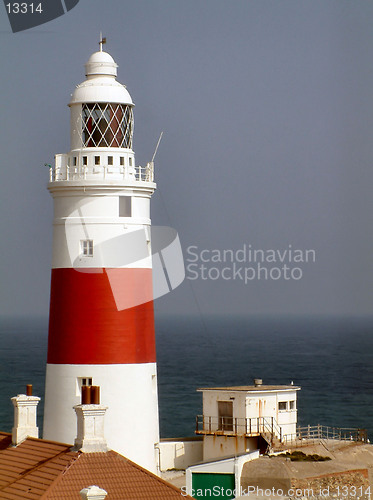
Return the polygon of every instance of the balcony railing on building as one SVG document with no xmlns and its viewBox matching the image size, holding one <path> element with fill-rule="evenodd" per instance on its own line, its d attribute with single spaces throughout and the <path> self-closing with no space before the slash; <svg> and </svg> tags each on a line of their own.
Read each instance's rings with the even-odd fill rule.
<svg viewBox="0 0 373 500">
<path fill-rule="evenodd" d="M 239 418 L 223 416 L 224 417 L 218 417 L 198 415 L 196 418 L 196 434 L 209 435 L 226 435 L 252 437 L 256 437 L 260 435 L 264 436 L 268 436 L 272 439 L 276 438 L 281 442 L 283 438 L 283 433 L 281 428 L 274 417 Z"/>
<path fill-rule="evenodd" d="M 196 418 L 196 434 L 203 435 L 216 435 L 254 437 L 260 436 L 264 437 L 267 441 L 273 444 L 278 444 L 295 445 L 299 446 L 307 444 L 319 442 L 323 440 L 333 440 L 363 442 L 369 442 L 366 429 L 352 428 L 341 428 L 319 425 L 313 426 L 297 427 L 295 434 L 284 434 L 283 430 L 274 417 L 241 418 L 198 415 Z"/>
<path fill-rule="evenodd" d="M 119 167 L 114 167 L 109 165 L 91 166 L 82 166 L 56 165 L 50 167 L 50 182 L 67 181 L 100 180 L 117 180 L 143 182 L 154 182 L 154 162 L 150 162 L 143 166 L 137 166 L 131 167 L 127 166 Z"/>
</svg>

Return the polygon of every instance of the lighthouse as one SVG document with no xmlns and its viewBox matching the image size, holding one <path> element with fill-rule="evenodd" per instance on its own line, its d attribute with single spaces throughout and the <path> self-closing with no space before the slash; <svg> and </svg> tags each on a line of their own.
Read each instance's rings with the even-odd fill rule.
<svg viewBox="0 0 373 500">
<path fill-rule="evenodd" d="M 155 189 L 153 161 L 142 167 L 136 166 L 133 145 L 133 101 L 125 86 L 117 81 L 117 63 L 102 47 L 105 40 L 101 39 L 99 50 L 91 55 L 85 66 L 86 80 L 75 88 L 69 103 L 71 115 L 71 149 L 69 153 L 56 155 L 55 164 L 50 170 L 49 190 L 54 201 L 53 246 L 50 309 L 44 419 L 44 438 L 73 444 L 76 433 L 76 416 L 73 407 L 80 404 L 83 386 L 100 386 L 101 405 L 108 407 L 105 417 L 105 436 L 109 447 L 151 471 L 156 472 L 155 445 L 159 440 L 157 380 L 152 285 L 152 267 L 150 233 L 150 199 Z"/>
</svg>

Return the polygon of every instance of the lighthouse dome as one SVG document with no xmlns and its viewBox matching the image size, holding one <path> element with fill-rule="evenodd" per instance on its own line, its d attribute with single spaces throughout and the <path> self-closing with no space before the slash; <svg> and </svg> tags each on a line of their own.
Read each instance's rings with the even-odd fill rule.
<svg viewBox="0 0 373 500">
<path fill-rule="evenodd" d="M 87 79 L 75 88 L 69 106 L 80 103 L 105 102 L 113 102 L 133 106 L 133 102 L 130 95 L 125 86 L 120 83 L 116 80 L 117 72 L 117 65 L 111 55 L 103 51 L 98 51 L 92 54 L 85 65 Z"/>
<path fill-rule="evenodd" d="M 117 76 L 117 65 L 112 57 L 107 52 L 101 51 L 97 51 L 91 55 L 89 59 L 85 65 L 87 77 L 94 75 L 108 75 Z"/>
</svg>

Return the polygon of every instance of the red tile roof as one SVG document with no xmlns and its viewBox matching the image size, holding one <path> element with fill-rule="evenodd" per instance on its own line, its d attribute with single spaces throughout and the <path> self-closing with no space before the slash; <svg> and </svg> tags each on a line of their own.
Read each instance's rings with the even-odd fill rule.
<svg viewBox="0 0 373 500">
<path fill-rule="evenodd" d="M 182 491 L 115 452 L 111 451 L 104 453 L 86 453 L 71 451 L 71 445 L 33 438 L 28 438 L 16 447 L 11 446 L 11 434 L 0 432 L 0 500 L 27 499 L 64 500 L 72 499 L 81 500 L 79 493 L 81 489 L 95 484 L 108 492 L 106 500 L 155 500 L 180 499 Z"/>
<path fill-rule="evenodd" d="M 74 492 L 78 492 L 85 487 L 92 485 L 97 485 L 108 492 L 107 500 L 115 499 L 122 500 L 158 499 L 162 500 L 173 499 L 181 500 L 181 493 L 179 489 L 173 486 L 113 451 L 105 453 L 80 454 L 73 466 L 68 469 L 64 475 L 60 475 L 56 482 L 43 498 L 50 500 L 58 500 L 68 498 L 74 498 Z"/>
</svg>

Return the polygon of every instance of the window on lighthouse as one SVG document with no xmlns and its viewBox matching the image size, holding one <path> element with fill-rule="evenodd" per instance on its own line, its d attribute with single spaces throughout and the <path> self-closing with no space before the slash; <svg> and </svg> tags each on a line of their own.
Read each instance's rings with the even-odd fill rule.
<svg viewBox="0 0 373 500">
<path fill-rule="evenodd" d="M 109 147 L 132 148 L 133 124 L 133 114 L 132 107 L 127 105 L 112 103 L 87 103 L 82 105 L 82 136 L 83 146 L 88 147 Z"/>
<path fill-rule="evenodd" d="M 93 386 L 92 377 L 77 377 L 76 392 L 76 396 L 79 397 L 81 396 L 82 387 L 85 386 Z"/>
<path fill-rule="evenodd" d="M 81 254 L 84 256 L 93 256 L 93 240 L 82 240 L 81 243 Z"/>
<path fill-rule="evenodd" d="M 131 197 L 127 196 L 120 196 L 119 199 L 119 217 L 131 217 L 132 215 L 132 201 Z"/>
</svg>

